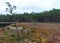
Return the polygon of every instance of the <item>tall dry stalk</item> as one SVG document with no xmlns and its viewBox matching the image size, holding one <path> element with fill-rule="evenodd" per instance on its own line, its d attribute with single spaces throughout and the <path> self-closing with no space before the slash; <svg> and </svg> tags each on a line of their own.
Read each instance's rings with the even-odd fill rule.
<svg viewBox="0 0 60 43">
<path fill-rule="evenodd" d="M 17 33 L 18 37 L 18 43 L 20 43 L 20 36 L 19 31 L 17 27 L 17 23 L 15 23 Z"/>
</svg>

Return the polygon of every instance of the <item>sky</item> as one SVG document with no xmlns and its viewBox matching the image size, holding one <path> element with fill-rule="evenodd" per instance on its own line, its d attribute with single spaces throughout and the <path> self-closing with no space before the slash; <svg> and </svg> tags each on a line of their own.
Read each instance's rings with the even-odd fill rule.
<svg viewBox="0 0 60 43">
<path fill-rule="evenodd" d="M 9 13 L 5 11 L 5 9 L 7 6 L 6 7 L 6 2 L 8 2 L 12 5 L 14 5 L 18 8 L 13 12 L 17 13 L 21 13 L 28 12 L 28 13 L 35 12 L 41 12 L 50 10 L 54 8 L 59 9 L 60 9 L 60 0 L 0 0 L 0 14 Z"/>
</svg>

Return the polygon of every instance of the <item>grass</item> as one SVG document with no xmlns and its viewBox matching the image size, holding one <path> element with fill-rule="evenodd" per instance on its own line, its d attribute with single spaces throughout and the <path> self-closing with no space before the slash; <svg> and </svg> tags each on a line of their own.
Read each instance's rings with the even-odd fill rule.
<svg viewBox="0 0 60 43">
<path fill-rule="evenodd" d="M 29 38 L 27 39 L 32 40 L 41 40 L 39 39 L 43 36 L 44 38 L 46 36 L 47 37 L 53 34 L 54 35 L 55 34 L 60 34 L 59 31 L 60 33 L 60 29 L 58 28 L 60 28 L 60 24 L 50 23 L 17 23 L 17 26 L 22 26 L 24 30 L 27 29 L 33 30 L 31 31 L 31 35 L 28 35 L 21 33 L 20 37 L 23 39 Z M 17 36 L 18 38 L 16 31 L 17 30 L 13 30 L 12 32 L 12 30 L 5 27 L 6 28 L 0 29 L 0 33 L 1 33 L 3 34 L 2 35 L 6 42 L 8 39 L 9 42 L 8 43 L 11 41 L 16 39 L 17 40 L 18 39 Z M 10 26 L 15 26 L 15 24 L 11 24 Z M 12 43 L 13 42 L 11 42 L 11 43 Z M 0 34 L 0 35 L 1 35 L 1 34 Z"/>
</svg>

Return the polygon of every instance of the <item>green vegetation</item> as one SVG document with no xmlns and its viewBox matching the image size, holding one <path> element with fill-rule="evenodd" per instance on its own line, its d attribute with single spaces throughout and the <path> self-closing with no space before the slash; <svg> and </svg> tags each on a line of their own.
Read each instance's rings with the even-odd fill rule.
<svg viewBox="0 0 60 43">
<path fill-rule="evenodd" d="M 0 22 L 8 22 L 8 23 L 5 23 L 5 24 L 0 24 L 2 28 L 0 29 L 0 34 L 1 36 L 0 36 L 1 39 L 0 39 L 0 43 L 6 42 L 5 43 L 34 43 L 35 42 L 35 43 L 55 43 L 56 39 L 58 40 L 58 42 L 56 42 L 57 43 L 60 42 L 60 39 L 59 38 L 60 38 L 60 33 L 59 33 L 60 29 L 59 29 L 59 25 L 58 26 L 54 24 L 53 26 L 53 23 L 57 23 L 58 22 L 60 23 L 60 9 L 54 9 L 49 11 L 44 11 L 45 12 L 35 13 L 35 12 L 32 12 L 32 13 L 14 14 L 14 12 L 13 11 L 16 10 L 16 6 L 12 5 L 9 2 L 6 2 L 6 3 L 8 7 L 6 8 L 6 11 L 8 11 L 10 14 L 7 14 L 5 15 L 5 14 L 0 14 Z M 9 25 L 9 22 L 16 22 L 15 24 Z M 46 24 L 44 23 L 41 25 L 41 23 L 38 23 L 38 22 L 47 22 Z M 18 29 L 18 28 L 20 26 L 20 27 L 23 27 L 23 29 Z M 12 29 L 10 27 L 16 27 L 16 29 Z M 33 23 L 25 23 L 25 22 L 33 22 Z M 52 23 L 51 25 L 49 24 L 47 25 L 47 23 Z M 9 26 L 5 27 L 6 25 L 9 25 Z M 22 23 L 18 23 L 18 22 L 22 22 Z M 58 38 L 56 38 L 58 36 Z M 44 26 L 46 26 L 44 27 Z M 48 28 L 48 27 L 50 27 Z M 57 35 L 55 36 L 55 35 Z M 36 23 L 35 22 L 36 22 Z M 47 27 L 47 28 L 46 28 Z M 53 28 L 54 27 L 54 28 Z M 57 34 L 56 33 L 57 33 Z"/>
<path fill-rule="evenodd" d="M 11 14 L 13 15 L 7 14 L 6 15 L 2 14 L 0 16 L 0 22 L 17 22 L 15 21 L 22 22 L 60 22 L 60 9 L 53 9 L 53 10 L 41 12 L 39 13 L 32 13 L 28 14 L 30 13 L 18 14 Z"/>
<path fill-rule="evenodd" d="M 16 6 L 13 5 L 13 6 L 8 2 L 6 2 L 6 3 L 8 7 L 7 9 L 6 7 L 6 11 L 7 11 L 11 14 L 13 14 L 13 10 L 16 10 Z"/>
</svg>

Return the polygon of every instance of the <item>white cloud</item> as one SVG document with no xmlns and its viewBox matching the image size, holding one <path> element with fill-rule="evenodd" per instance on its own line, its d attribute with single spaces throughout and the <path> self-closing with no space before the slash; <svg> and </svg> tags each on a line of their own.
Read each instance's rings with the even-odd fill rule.
<svg viewBox="0 0 60 43">
<path fill-rule="evenodd" d="M 17 6 L 17 10 L 15 11 L 20 12 L 33 12 L 31 11 L 39 12 L 45 10 L 49 10 L 53 8 L 60 8 L 60 4 L 59 6 L 60 2 L 59 0 L 0 0 L 0 13 L 1 11 L 4 12 L 6 7 L 6 3 L 4 2 L 9 2 L 13 5 L 16 5 Z"/>
</svg>

